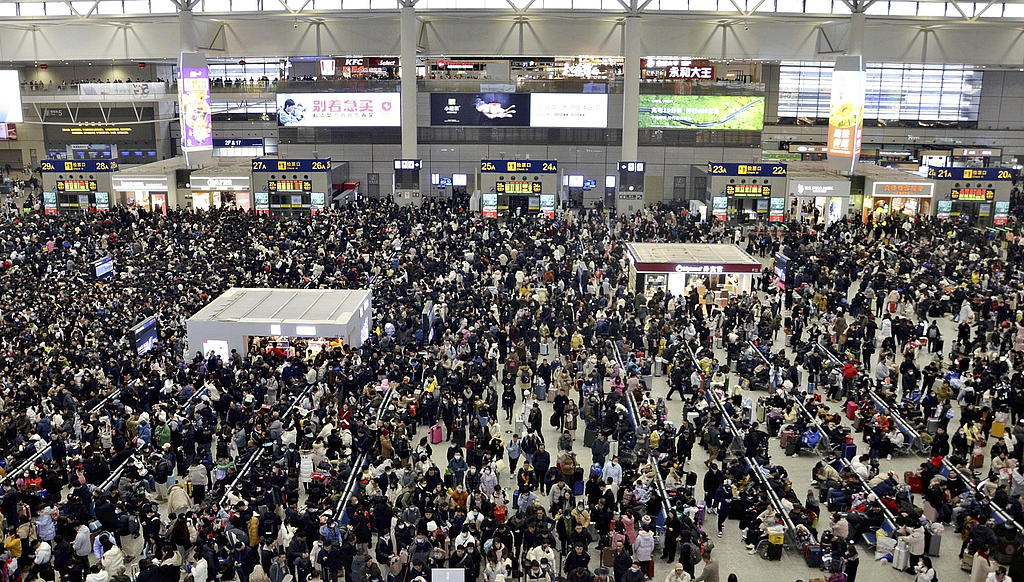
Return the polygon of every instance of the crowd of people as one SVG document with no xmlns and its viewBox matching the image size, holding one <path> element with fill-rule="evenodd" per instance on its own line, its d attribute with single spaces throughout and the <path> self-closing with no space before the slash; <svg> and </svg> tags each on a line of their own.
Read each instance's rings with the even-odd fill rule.
<svg viewBox="0 0 1024 582">
<path fill-rule="evenodd" d="M 292 222 L 231 211 L 150 213 L 124 208 L 83 216 L 20 215 L 0 223 L 5 295 L 0 306 L 0 339 L 6 358 L 2 388 L 4 553 L 2 579 L 85 582 L 226 581 L 430 582 L 432 568 L 462 568 L 472 581 L 644 582 L 659 559 L 671 565 L 667 582 L 719 582 L 716 542 L 735 521 L 751 551 L 771 560 L 776 531 L 792 527 L 800 542 L 823 547 L 832 582 L 854 582 L 864 533 L 875 533 L 886 519 L 895 520 L 920 582 L 937 582 L 924 549 L 936 522 L 964 530 L 964 549 L 981 576 L 995 571 L 1001 539 L 1017 537 L 988 524 L 996 506 L 1020 520 L 1024 477 L 1014 479 L 1024 448 L 1024 421 L 1016 414 L 1024 324 L 1018 305 L 1019 239 L 1011 232 L 996 239 L 961 224 L 919 220 L 908 229 L 889 220 L 869 227 L 845 221 L 819 231 L 795 222 L 768 233 L 745 232 L 660 207 L 616 219 L 588 209 L 562 213 L 554 220 L 518 215 L 501 222 L 473 218 L 458 199 L 411 209 L 370 202 Z M 229 287 L 373 288 L 374 328 L 364 344 L 280 351 L 255 340 L 246 354 L 203 354 L 185 343 L 186 319 Z M 759 289 L 716 305 L 700 296 L 631 291 L 624 249 L 626 241 L 736 242 L 762 254 L 790 253 L 784 290 L 767 265 Z M 873 402 L 871 389 L 930 439 L 920 475 L 924 508 L 919 513 L 904 482 L 880 465 L 903 448 L 890 410 Z M 787 455 L 822 450 L 813 492 L 798 496 L 783 463 L 773 462 L 768 442 L 772 435 L 787 436 Z M 153 349 L 139 355 L 129 327 L 155 314 L 161 334 Z M 655 374 L 684 399 L 682 414 L 670 419 Z M 930 330 L 935 319 L 959 319 L 957 337 L 940 340 Z M 93 277 L 92 262 L 113 255 L 117 274 L 107 281 Z M 858 431 L 866 438 L 863 453 L 841 460 Z M 1009 577 L 1020 573 L 1021 552 L 1014 552 Z M 707 451 L 705 463 L 690 463 L 697 447 Z M 960 425 L 951 439 L 943 436 L 951 421 Z M 959 471 L 943 476 L 944 458 Z M 987 449 L 1001 422 L 1003 438 Z M 968 486 L 976 471 L 984 486 Z"/>
</svg>

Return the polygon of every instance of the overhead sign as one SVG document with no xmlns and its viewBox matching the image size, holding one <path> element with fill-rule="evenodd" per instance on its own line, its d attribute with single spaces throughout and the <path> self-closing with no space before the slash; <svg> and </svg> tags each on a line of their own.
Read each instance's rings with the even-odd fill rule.
<svg viewBox="0 0 1024 582">
<path fill-rule="evenodd" d="M 451 125 L 472 126 L 525 127 L 530 125 L 531 117 L 531 94 L 527 93 L 432 93 L 430 97 L 431 109 L 431 126 L 446 126 Z"/>
<path fill-rule="evenodd" d="M 556 160 L 481 160 L 481 172 L 486 173 L 492 173 L 496 172 L 505 173 L 557 173 L 558 169 Z"/>
<path fill-rule="evenodd" d="M 789 195 L 801 197 L 834 196 L 840 196 L 847 197 L 850 193 L 850 180 L 810 180 L 796 179 L 791 176 L 788 186 Z"/>
<path fill-rule="evenodd" d="M 784 164 L 752 164 L 720 163 L 716 164 L 708 163 L 708 170 L 709 174 L 716 175 L 755 176 L 787 176 L 787 166 Z"/>
<path fill-rule="evenodd" d="M 225 148 L 248 147 L 263 147 L 263 142 L 262 138 L 247 139 L 235 138 L 229 139 L 214 139 L 214 147 Z"/>
<path fill-rule="evenodd" d="M 993 200 L 995 195 L 995 191 L 991 189 L 977 188 L 960 188 L 951 190 L 950 196 L 953 200 L 957 200 L 963 202 L 985 202 Z"/>
<path fill-rule="evenodd" d="M 53 173 L 62 172 L 110 172 L 118 170 L 118 163 L 112 160 L 108 161 L 102 160 L 83 160 L 77 161 L 55 160 L 45 160 L 40 163 L 41 171 Z"/>
<path fill-rule="evenodd" d="M 79 94 L 83 96 L 110 96 L 137 99 L 150 99 L 166 94 L 166 84 L 162 83 L 84 83 L 79 85 Z"/>
<path fill-rule="evenodd" d="M 120 179 L 115 177 L 113 180 L 113 189 L 117 191 L 130 191 L 134 190 L 141 191 L 168 191 L 168 184 L 166 178 L 162 179 L 156 178 Z"/>
<path fill-rule="evenodd" d="M 531 99 L 529 123 L 530 127 L 575 128 L 606 128 L 608 124 L 608 94 L 531 93 Z"/>
<path fill-rule="evenodd" d="M 1001 157 L 1001 148 L 956 148 L 952 151 L 954 156 L 963 157 Z"/>
<path fill-rule="evenodd" d="M 934 184 L 929 182 L 874 182 L 872 189 L 873 196 L 878 197 L 899 197 L 930 198 L 933 196 Z"/>
<path fill-rule="evenodd" d="M 932 179 L 941 180 L 972 180 L 989 181 L 1012 180 L 1013 176 L 1012 170 L 1001 168 L 971 168 L 949 167 L 929 167 L 928 172 L 928 177 Z"/>
<path fill-rule="evenodd" d="M 208 67 L 190 67 L 180 66 L 179 71 L 179 101 L 182 147 L 186 152 L 191 151 L 209 150 L 213 148 L 212 113 Z M 183 59 L 190 53 L 182 53 Z"/>
<path fill-rule="evenodd" d="M 789 152 L 794 153 L 803 153 L 820 154 L 828 152 L 828 146 L 824 145 L 791 145 L 789 147 Z"/>
<path fill-rule="evenodd" d="M 639 111 L 638 120 L 640 128 L 713 129 L 762 130 L 764 123 L 764 112 L 765 98 L 761 96 L 674 95 L 656 95 L 640 94 L 639 99 Z"/>
<path fill-rule="evenodd" d="M 828 168 L 834 171 L 851 172 L 860 155 L 863 125 L 864 106 L 867 75 L 862 56 L 838 56 L 832 76 L 828 139 Z"/>
<path fill-rule="evenodd" d="M 667 57 L 654 57 L 642 59 L 642 68 L 653 69 L 664 69 L 665 78 L 685 80 L 715 80 L 715 67 L 706 61 L 698 61 Z"/>
<path fill-rule="evenodd" d="M 327 171 L 331 170 L 331 159 L 300 159 L 290 160 L 260 158 L 252 160 L 252 172 L 256 173 L 289 172 L 308 172 Z"/>
<path fill-rule="evenodd" d="M 798 161 L 802 160 L 802 154 L 798 153 L 793 153 L 781 151 L 776 151 L 762 150 L 761 159 L 767 161 Z"/>
<path fill-rule="evenodd" d="M 771 198 L 770 205 L 769 222 L 784 222 L 785 208 L 785 198 Z"/>
<path fill-rule="evenodd" d="M 277 114 L 278 126 L 301 127 L 397 127 L 401 125 L 400 104 L 400 93 L 395 92 L 383 93 L 277 93 Z"/>
<path fill-rule="evenodd" d="M 495 184 L 496 193 L 516 195 L 524 195 L 539 194 L 542 188 L 542 184 L 538 182 L 499 182 Z"/>
</svg>

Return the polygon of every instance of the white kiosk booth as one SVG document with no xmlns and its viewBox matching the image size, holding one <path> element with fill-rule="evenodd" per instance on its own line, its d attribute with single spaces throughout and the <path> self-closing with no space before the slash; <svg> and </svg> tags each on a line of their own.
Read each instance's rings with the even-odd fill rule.
<svg viewBox="0 0 1024 582">
<path fill-rule="evenodd" d="M 245 357 L 251 345 L 258 343 L 261 350 L 276 350 L 289 356 L 296 355 L 304 357 L 320 349 L 332 346 L 358 346 L 370 336 L 372 317 L 371 290 L 282 289 L 231 288 L 186 321 L 189 353 L 200 351 L 205 355 L 213 351 L 226 358 L 233 349 Z"/>
<path fill-rule="evenodd" d="M 689 294 L 695 287 L 703 303 L 706 290 L 712 290 L 717 304 L 724 306 L 731 297 L 753 290 L 753 278 L 761 275 L 762 263 L 735 245 L 719 244 L 635 243 L 627 243 L 627 258 L 629 262 L 629 291 L 650 297 L 660 289 L 677 296 Z"/>
</svg>

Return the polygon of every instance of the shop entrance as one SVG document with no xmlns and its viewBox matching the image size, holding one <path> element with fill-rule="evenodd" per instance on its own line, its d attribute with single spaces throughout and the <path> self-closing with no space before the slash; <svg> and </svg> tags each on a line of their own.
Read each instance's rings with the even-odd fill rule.
<svg viewBox="0 0 1024 582">
<path fill-rule="evenodd" d="M 874 197 L 865 199 L 865 220 L 871 220 L 876 221 L 888 216 L 902 214 L 912 218 L 918 216 L 926 216 L 930 214 L 931 199 L 911 197 Z M 867 204 L 870 199 L 870 205 Z"/>
</svg>

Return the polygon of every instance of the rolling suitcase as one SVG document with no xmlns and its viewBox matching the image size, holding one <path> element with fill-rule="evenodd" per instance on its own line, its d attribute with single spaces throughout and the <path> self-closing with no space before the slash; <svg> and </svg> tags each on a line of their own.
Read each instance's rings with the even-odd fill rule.
<svg viewBox="0 0 1024 582">
<path fill-rule="evenodd" d="M 706 511 L 706 504 L 704 500 L 697 500 L 697 512 L 695 520 L 699 525 L 703 525 L 705 521 Z"/>
<path fill-rule="evenodd" d="M 797 453 L 797 439 L 793 438 L 790 438 L 786 446 L 785 453 L 786 456 L 790 456 Z"/>
<path fill-rule="evenodd" d="M 573 491 L 575 496 L 579 496 L 584 494 L 585 482 L 581 479 L 574 482 L 573 487 Z"/>
<path fill-rule="evenodd" d="M 438 424 L 434 424 L 430 429 L 430 440 L 432 444 L 438 444 L 442 442 L 443 438 L 443 432 L 441 426 Z"/>
<path fill-rule="evenodd" d="M 927 550 L 927 555 L 933 557 L 939 557 L 942 539 L 942 537 L 939 533 L 931 535 Z"/>
<path fill-rule="evenodd" d="M 539 354 L 542 356 L 549 356 L 549 348 L 550 344 L 544 341 L 539 344 Z"/>
<path fill-rule="evenodd" d="M 984 453 L 979 451 L 980 452 L 973 453 L 971 459 L 971 468 L 981 468 L 984 464 Z"/>
<path fill-rule="evenodd" d="M 892 567 L 900 571 L 905 571 L 909 565 L 909 556 L 907 542 L 899 541 L 893 553 Z"/>
<path fill-rule="evenodd" d="M 843 456 L 846 460 L 851 461 L 857 456 L 857 448 L 856 444 L 843 444 Z"/>
<path fill-rule="evenodd" d="M 778 561 L 782 559 L 783 545 L 779 544 L 769 544 L 767 548 L 767 552 L 766 557 L 769 561 Z"/>
<path fill-rule="evenodd" d="M 558 393 L 557 389 L 553 386 L 547 390 L 546 397 L 547 402 L 553 403 Z"/>
<path fill-rule="evenodd" d="M 822 547 L 818 544 L 809 544 L 804 546 L 804 557 L 807 566 L 811 568 L 819 568 L 822 564 Z"/>
<path fill-rule="evenodd" d="M 846 405 L 846 415 L 849 420 L 854 420 L 859 407 L 858 403 L 854 401 L 849 401 Z"/>
<path fill-rule="evenodd" d="M 927 432 L 933 435 L 936 433 L 939 423 L 939 417 L 929 418 L 927 421 Z"/>
<path fill-rule="evenodd" d="M 584 434 L 584 446 L 590 448 L 596 440 L 597 432 L 589 428 L 586 428 Z"/>
<path fill-rule="evenodd" d="M 787 449 L 789 441 L 796 436 L 795 431 L 789 430 L 783 430 L 780 434 L 780 448 Z"/>
<path fill-rule="evenodd" d="M 516 417 L 515 421 L 515 425 L 514 434 L 518 434 L 522 435 L 525 430 L 525 421 L 524 416 L 520 414 L 520 415 Z"/>
</svg>

